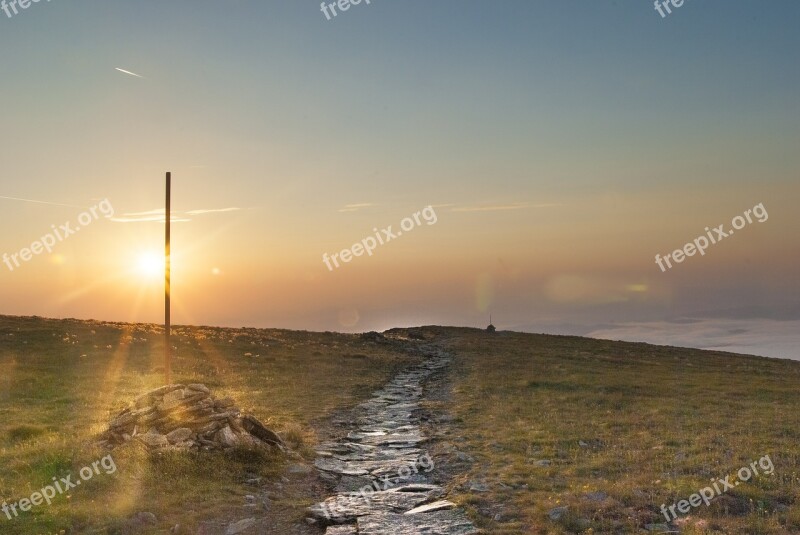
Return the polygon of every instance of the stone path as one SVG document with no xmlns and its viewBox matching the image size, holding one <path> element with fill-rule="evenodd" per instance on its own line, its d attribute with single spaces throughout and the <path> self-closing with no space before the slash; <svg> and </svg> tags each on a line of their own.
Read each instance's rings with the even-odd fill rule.
<svg viewBox="0 0 800 535">
<path fill-rule="evenodd" d="M 466 535 L 479 533 L 463 512 L 445 498 L 446 489 L 429 483 L 429 476 L 435 466 L 424 447 L 427 438 L 423 435 L 417 414 L 425 380 L 448 366 L 451 357 L 437 349 L 430 349 L 428 361 L 399 374 L 369 400 L 358 406 L 360 416 L 355 429 L 340 441 L 321 445 L 318 450 L 315 465 L 323 478 L 335 486 L 336 494 L 308 509 L 308 521 L 326 526 L 326 535 Z"/>
</svg>

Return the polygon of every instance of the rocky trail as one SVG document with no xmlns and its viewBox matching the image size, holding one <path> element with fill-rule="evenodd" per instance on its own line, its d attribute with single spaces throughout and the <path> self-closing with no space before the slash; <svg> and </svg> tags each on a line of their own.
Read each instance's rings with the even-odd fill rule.
<svg viewBox="0 0 800 535">
<path fill-rule="evenodd" d="M 201 522 L 197 535 L 277 534 L 312 535 L 468 535 L 481 533 L 455 504 L 449 500 L 439 478 L 434 485 L 434 461 L 426 446 L 431 438 L 424 432 L 425 411 L 420 403 L 430 395 L 425 383 L 445 374 L 452 358 L 440 349 L 428 346 L 415 346 L 412 351 L 425 357 L 424 361 L 400 372 L 370 398 L 334 421 L 340 438 L 318 445 L 313 467 L 303 463 L 292 463 L 281 481 L 266 483 L 257 478 L 247 481 L 248 494 L 244 505 L 215 520 Z M 332 493 L 328 498 L 305 509 L 305 522 L 298 522 L 294 513 L 277 505 L 284 500 L 301 501 L 310 495 L 321 496 Z"/>
<path fill-rule="evenodd" d="M 423 533 L 433 535 L 464 535 L 480 533 L 461 510 L 446 498 L 446 489 L 430 483 L 429 474 L 435 467 L 425 447 L 428 438 L 423 434 L 419 414 L 424 382 L 433 375 L 446 369 L 452 358 L 438 348 L 428 348 L 426 361 L 397 375 L 371 398 L 357 407 L 358 416 L 350 433 L 341 440 L 320 445 L 315 464 L 321 475 L 335 490 L 334 495 L 308 509 L 308 523 L 326 527 L 326 535 L 410 535 Z"/>
</svg>

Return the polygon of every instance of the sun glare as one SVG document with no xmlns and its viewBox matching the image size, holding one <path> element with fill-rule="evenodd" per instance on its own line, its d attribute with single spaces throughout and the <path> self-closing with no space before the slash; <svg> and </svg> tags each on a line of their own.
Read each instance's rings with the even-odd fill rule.
<svg viewBox="0 0 800 535">
<path fill-rule="evenodd" d="M 165 265 L 163 256 L 152 252 L 144 253 L 139 256 L 137 264 L 138 270 L 141 275 L 148 278 L 154 278 L 163 275 Z"/>
</svg>

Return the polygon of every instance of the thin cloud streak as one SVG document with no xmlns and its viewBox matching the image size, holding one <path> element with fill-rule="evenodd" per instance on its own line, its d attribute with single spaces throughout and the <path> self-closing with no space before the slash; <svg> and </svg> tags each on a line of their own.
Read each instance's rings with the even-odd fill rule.
<svg viewBox="0 0 800 535">
<path fill-rule="evenodd" d="M 354 212 L 359 210 L 362 208 L 372 207 L 376 205 L 372 203 L 358 203 L 354 204 L 349 204 L 342 208 L 337 211 L 341 213 L 346 212 Z"/>
<path fill-rule="evenodd" d="M 122 69 L 118 67 L 114 69 L 122 73 L 133 76 L 139 78 L 144 79 L 145 77 L 135 73 Z"/>
<path fill-rule="evenodd" d="M 59 206 L 77 208 L 82 208 L 81 206 L 71 205 L 69 204 L 57 203 L 46 201 L 35 200 L 4 196 L 0 196 L 0 199 L 12 200 L 31 203 L 50 205 L 55 206 Z"/>
<path fill-rule="evenodd" d="M 526 202 L 518 202 L 520 203 L 515 203 L 500 205 L 467 206 L 451 208 L 451 212 L 477 212 L 500 211 L 516 210 L 530 208 L 544 208 L 562 206 L 562 204 L 551 203 L 545 204 L 536 204 L 532 205 Z"/>
<path fill-rule="evenodd" d="M 165 209 L 157 209 L 148 211 L 138 212 L 126 213 L 122 215 L 133 217 L 136 216 L 142 216 L 159 215 L 163 218 L 165 213 Z"/>
<path fill-rule="evenodd" d="M 109 219 L 113 222 L 122 223 L 158 222 L 163 223 L 167 220 L 163 215 L 159 217 L 158 216 L 148 217 L 127 217 L 113 218 Z M 190 219 L 180 218 L 179 216 L 169 218 L 171 222 L 188 222 L 193 221 Z"/>
<path fill-rule="evenodd" d="M 119 217 L 110 218 L 112 222 L 125 223 L 152 222 L 159 222 L 164 223 L 166 220 L 164 208 L 154 210 L 126 213 Z M 212 213 L 225 213 L 242 210 L 241 208 L 235 207 L 217 209 L 200 209 L 187 211 L 183 212 L 179 211 L 172 211 L 170 222 L 188 222 L 193 220 L 185 216 L 190 215 L 194 216 Z"/>
<path fill-rule="evenodd" d="M 185 212 L 186 214 L 191 215 L 198 215 L 210 213 L 221 213 L 226 212 L 239 211 L 243 209 L 236 207 L 228 207 L 230 208 L 214 209 L 207 209 L 193 210 Z"/>
<path fill-rule="evenodd" d="M 528 204 L 514 204 L 512 205 L 479 206 L 456 207 L 451 209 L 452 212 L 477 212 L 500 211 L 516 210 L 521 209 L 528 208 Z"/>
</svg>

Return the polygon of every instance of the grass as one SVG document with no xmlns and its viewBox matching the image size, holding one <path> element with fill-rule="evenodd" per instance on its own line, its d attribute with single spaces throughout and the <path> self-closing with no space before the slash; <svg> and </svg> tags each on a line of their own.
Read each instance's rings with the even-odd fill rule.
<svg viewBox="0 0 800 535">
<path fill-rule="evenodd" d="M 769 454 L 775 473 L 752 478 L 711 503 L 678 518 L 682 533 L 784 534 L 800 532 L 800 513 L 795 506 L 800 496 L 800 399 L 797 395 L 800 362 L 650 345 L 504 332 L 493 335 L 474 329 L 427 328 L 436 342 L 456 354 L 452 379 L 452 397 L 444 406 L 456 419 L 457 448 L 476 459 L 461 475 L 458 500 L 471 507 L 479 524 L 494 535 L 529 533 L 636 533 L 647 525 L 667 522 L 659 510 L 662 504 L 670 505 Z M 486 481 L 489 492 L 468 491 L 471 481 Z M 568 508 L 559 521 L 550 520 L 548 513 L 559 506 Z"/>
<path fill-rule="evenodd" d="M 91 438 L 104 429 L 109 420 L 139 394 L 163 384 L 163 330 L 157 326 L 0 316 L 0 499 L 13 504 L 70 472 L 75 480 L 79 470 L 106 455 L 91 446 Z M 395 371 L 413 358 L 353 335 L 272 330 L 175 327 L 172 336 L 174 383 L 204 382 L 217 397 L 232 396 L 243 411 L 254 415 L 283 436 L 291 446 L 310 459 L 316 439 L 316 425 L 338 409 L 354 405 L 387 380 Z M 157 515 L 160 530 L 179 523 L 192 534 L 200 521 L 217 517 L 227 508 L 244 503 L 243 480 L 250 475 L 277 482 L 284 470 L 283 459 L 249 453 L 195 455 L 190 453 L 151 454 L 133 445 L 112 452 L 118 470 L 113 474 L 101 473 L 47 505 L 38 506 L 11 521 L 0 512 L 0 531 L 4 534 L 65 533 L 123 533 L 126 520 L 136 512 L 147 511 Z M 275 524 L 302 522 L 302 510 L 313 497 L 288 495 L 278 498 L 273 508 L 286 512 Z"/>
<path fill-rule="evenodd" d="M 800 532 L 800 473 L 800 398 L 796 395 L 800 364 L 796 362 L 650 345 L 502 332 L 492 335 L 473 329 L 428 327 L 408 331 L 408 336 L 447 348 L 454 356 L 452 368 L 428 404 L 434 415 L 450 416 L 435 425 L 437 468 L 452 490 L 450 497 L 466 507 L 478 525 L 494 535 L 640 532 L 646 525 L 666 522 L 660 510 L 769 454 L 775 473 L 758 476 L 678 519 L 682 533 L 786 534 Z M 91 447 L 91 438 L 136 395 L 162 384 L 162 332 L 158 326 L 0 316 L 0 498 L 12 504 L 59 478 L 74 474 L 106 454 Z M 314 446 L 325 435 L 330 416 L 367 398 L 399 369 L 419 357 L 354 335 L 267 330 L 177 327 L 173 333 L 175 382 L 204 382 L 218 397 L 231 396 L 244 411 L 255 415 L 281 434 L 293 448 L 311 460 Z M 176 523 L 192 534 L 203 520 L 216 519 L 245 502 L 246 478 L 257 477 L 280 486 L 287 461 L 274 456 L 241 451 L 226 454 L 150 453 L 135 444 L 114 451 L 115 473 L 100 473 L 70 492 L 9 522 L 0 512 L 0 534 L 126 533 L 126 520 L 141 510 L 154 513 L 160 522 L 147 533 L 163 533 Z M 277 534 L 303 530 L 302 510 L 326 492 L 308 483 L 276 496 L 271 509 Z M 566 506 L 559 520 L 550 519 L 551 511 Z"/>
</svg>

